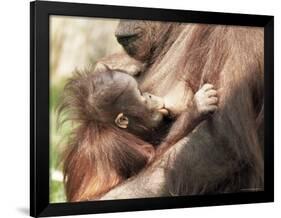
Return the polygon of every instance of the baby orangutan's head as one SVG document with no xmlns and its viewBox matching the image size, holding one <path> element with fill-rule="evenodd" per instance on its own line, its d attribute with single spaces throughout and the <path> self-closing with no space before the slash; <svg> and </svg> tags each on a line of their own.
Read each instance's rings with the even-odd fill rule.
<svg viewBox="0 0 281 218">
<path fill-rule="evenodd" d="M 91 121 L 91 120 L 103 123 L 109 125 L 113 125 L 136 134 L 142 134 L 158 127 L 162 121 L 165 114 L 167 114 L 167 110 L 164 107 L 164 102 L 162 98 L 146 93 L 141 93 L 139 89 L 136 80 L 131 76 L 123 72 L 110 70 L 106 65 L 100 67 L 93 73 L 88 72 L 84 73 L 79 73 L 70 80 L 66 86 L 66 90 L 69 95 L 68 105 L 64 106 L 75 110 L 73 114 L 76 114 L 76 120 Z"/>
</svg>

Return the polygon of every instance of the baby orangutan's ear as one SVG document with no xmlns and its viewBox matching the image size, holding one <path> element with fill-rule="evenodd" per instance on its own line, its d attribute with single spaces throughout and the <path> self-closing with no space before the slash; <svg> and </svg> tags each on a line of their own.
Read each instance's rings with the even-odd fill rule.
<svg viewBox="0 0 281 218">
<path fill-rule="evenodd" d="M 124 115 L 123 113 L 119 113 L 116 118 L 115 120 L 115 124 L 119 127 L 124 129 L 128 127 L 129 121 L 128 117 L 124 116 Z"/>
</svg>

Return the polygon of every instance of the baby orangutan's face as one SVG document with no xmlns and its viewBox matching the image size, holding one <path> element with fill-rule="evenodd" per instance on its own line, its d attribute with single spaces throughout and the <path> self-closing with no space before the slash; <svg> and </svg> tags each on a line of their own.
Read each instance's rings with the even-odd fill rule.
<svg viewBox="0 0 281 218">
<path fill-rule="evenodd" d="M 144 126 L 147 128 L 156 128 L 160 124 L 163 119 L 163 116 L 168 114 L 168 112 L 165 108 L 164 102 L 162 98 L 153 95 L 148 93 L 143 93 L 139 90 L 138 85 L 135 79 L 131 76 L 127 74 L 119 72 L 115 72 L 112 78 L 116 88 L 111 89 L 114 92 L 119 92 L 119 94 L 112 105 L 112 110 L 118 112 L 118 114 L 116 117 L 115 122 L 119 127 L 124 128 L 128 127 L 133 129 L 137 126 Z"/>
</svg>

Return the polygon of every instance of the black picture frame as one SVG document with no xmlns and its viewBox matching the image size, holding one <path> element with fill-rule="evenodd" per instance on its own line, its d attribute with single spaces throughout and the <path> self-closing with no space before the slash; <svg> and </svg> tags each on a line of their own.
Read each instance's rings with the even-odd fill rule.
<svg viewBox="0 0 281 218">
<path fill-rule="evenodd" d="M 273 103 L 274 95 L 273 91 L 274 67 L 274 17 L 270 16 L 206 12 L 180 10 L 158 9 L 135 7 L 111 6 L 88 4 L 36 1 L 30 3 L 30 97 L 31 101 L 30 110 L 30 207 L 30 216 L 51 216 L 81 214 L 147 210 L 205 206 L 269 202 L 274 201 L 274 135 L 274 127 L 273 122 L 274 110 Z M 264 147 L 264 191 L 212 195 L 172 197 L 102 201 L 71 203 L 49 203 L 49 119 L 49 15 L 62 15 L 88 17 L 92 17 L 147 20 L 166 21 L 188 22 L 212 24 L 219 24 L 264 27 L 264 78 L 265 108 L 264 112 L 265 118 Z"/>
</svg>

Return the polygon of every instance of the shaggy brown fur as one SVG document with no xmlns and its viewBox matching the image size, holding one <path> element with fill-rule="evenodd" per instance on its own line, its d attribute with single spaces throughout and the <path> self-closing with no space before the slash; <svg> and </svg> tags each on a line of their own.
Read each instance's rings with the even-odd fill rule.
<svg viewBox="0 0 281 218">
<path fill-rule="evenodd" d="M 115 91 L 110 93 L 110 96 L 103 94 L 105 99 L 100 99 L 101 89 L 107 85 L 94 74 L 90 73 L 76 73 L 68 82 L 65 87 L 63 100 L 59 108 L 59 116 L 61 117 L 63 113 L 67 112 L 66 120 L 61 121 L 73 121 L 76 126 L 71 132 L 72 134 L 68 140 L 66 152 L 64 156 L 64 177 L 67 197 L 69 201 L 80 201 L 92 199 L 97 199 L 112 188 L 126 179 L 136 174 L 148 164 L 154 156 L 154 150 L 153 146 L 137 137 L 128 131 L 123 130 L 114 125 L 114 122 L 110 122 L 111 115 L 115 113 L 112 104 L 111 110 L 107 109 L 100 109 L 100 105 L 105 105 L 106 101 L 111 101 L 119 92 L 118 87 L 114 87 Z M 104 116 L 108 121 L 102 121 Z M 108 75 L 109 82 L 112 77 Z M 144 112 L 139 111 L 140 115 Z"/>
</svg>

